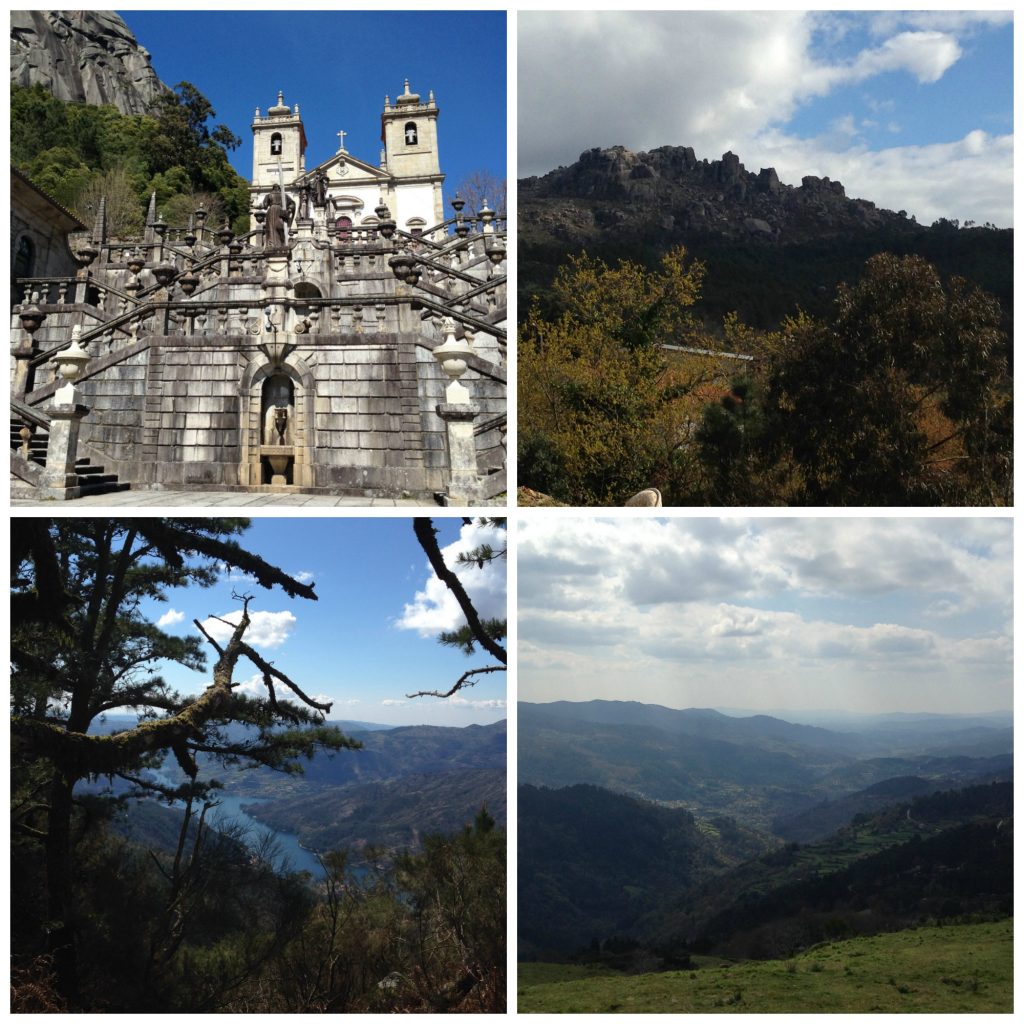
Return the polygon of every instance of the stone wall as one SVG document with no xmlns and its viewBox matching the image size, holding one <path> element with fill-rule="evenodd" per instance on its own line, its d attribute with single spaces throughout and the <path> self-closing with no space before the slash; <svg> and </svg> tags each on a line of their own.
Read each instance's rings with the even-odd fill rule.
<svg viewBox="0 0 1024 1024">
<path fill-rule="evenodd" d="M 81 439 L 136 487 L 220 488 L 263 484 L 258 468 L 261 439 L 261 386 L 273 369 L 254 336 L 147 337 L 105 356 L 99 355 L 79 385 L 82 401 L 91 410 L 82 423 Z M 448 463 L 445 423 L 435 414 L 449 381 L 431 355 L 431 341 L 392 333 L 366 335 L 288 336 L 297 343 L 284 362 L 297 391 L 293 419 L 294 445 L 308 447 L 309 478 L 293 482 L 344 493 L 429 496 L 445 488 Z M 481 423 L 500 418 L 504 411 L 504 379 L 470 369 L 463 379 L 473 395 Z M 492 451 L 501 439 L 495 427 L 478 438 L 480 452 Z"/>
</svg>

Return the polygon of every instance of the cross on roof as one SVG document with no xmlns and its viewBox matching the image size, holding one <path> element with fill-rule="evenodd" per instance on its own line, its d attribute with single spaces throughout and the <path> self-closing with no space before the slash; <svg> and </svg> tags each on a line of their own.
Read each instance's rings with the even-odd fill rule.
<svg viewBox="0 0 1024 1024">
<path fill-rule="evenodd" d="M 348 133 L 343 130 L 339 130 L 336 134 L 338 135 L 339 139 L 339 152 L 343 151 L 345 150 L 344 141 L 345 137 Z"/>
</svg>

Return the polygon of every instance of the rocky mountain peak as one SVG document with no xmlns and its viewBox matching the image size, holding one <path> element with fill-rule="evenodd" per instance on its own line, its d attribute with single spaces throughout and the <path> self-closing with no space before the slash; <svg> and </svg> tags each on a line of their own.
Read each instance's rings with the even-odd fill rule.
<svg viewBox="0 0 1024 1024">
<path fill-rule="evenodd" d="M 620 224 L 624 231 L 646 231 L 652 227 L 686 236 L 700 234 L 780 242 L 799 241 L 854 229 L 871 229 L 903 219 L 900 215 L 877 209 L 871 201 L 847 198 L 843 185 L 826 177 L 804 176 L 799 186 L 783 184 L 772 166 L 748 172 L 737 154 L 729 151 L 716 160 L 698 159 L 692 147 L 666 146 L 637 154 L 621 146 L 586 150 L 574 164 L 520 182 L 520 210 L 525 215 L 536 214 L 558 238 L 583 241 L 591 231 L 603 232 Z M 521 220 L 527 234 L 531 227 Z"/>
<path fill-rule="evenodd" d="M 11 11 L 11 81 L 25 87 L 40 84 L 60 100 L 100 105 L 113 104 L 124 114 L 144 113 L 159 95 L 167 90 L 154 71 L 148 51 L 141 47 L 124 21 L 112 11 L 16 11 Z"/>
</svg>

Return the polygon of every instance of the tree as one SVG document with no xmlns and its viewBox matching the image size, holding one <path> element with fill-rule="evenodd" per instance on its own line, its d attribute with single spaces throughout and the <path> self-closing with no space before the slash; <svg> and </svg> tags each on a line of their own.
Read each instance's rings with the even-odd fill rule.
<svg viewBox="0 0 1024 1024">
<path fill-rule="evenodd" d="M 684 402 L 707 378 L 706 370 L 671 362 L 661 345 L 691 339 L 696 331 L 689 309 L 699 295 L 702 267 L 687 260 L 685 249 L 676 248 L 665 255 L 657 272 L 625 260 L 613 267 L 585 255 L 573 258 L 557 275 L 553 294 L 559 313 L 553 319 L 544 317 L 535 305 L 522 329 L 519 353 L 520 482 L 574 504 L 591 505 L 620 504 L 638 490 L 658 483 L 673 468 L 686 439 L 690 411 Z"/>
<path fill-rule="evenodd" d="M 468 173 L 456 187 L 451 199 L 458 195 L 466 204 L 463 214 L 476 217 L 486 202 L 490 209 L 501 215 L 505 215 L 507 208 L 507 180 L 499 177 L 487 170 L 479 169 Z"/>
<path fill-rule="evenodd" d="M 507 621 L 503 619 L 481 619 L 457 573 L 448 567 L 440 550 L 432 519 L 423 517 L 414 519 L 414 532 L 435 574 L 454 596 L 466 620 L 465 624 L 456 630 L 442 633 L 438 639 L 443 645 L 459 647 L 466 655 L 474 655 L 478 645 L 500 663 L 496 665 L 484 665 L 466 671 L 448 691 L 422 691 L 407 696 L 412 697 L 421 696 L 450 697 L 464 687 L 472 686 L 479 676 L 505 670 L 507 663 L 507 653 L 502 644 L 507 632 Z M 506 557 L 506 549 L 495 550 L 488 544 L 482 544 L 469 552 L 459 554 L 457 565 L 483 567 L 488 562 Z M 482 518 L 477 521 L 480 526 L 496 526 L 505 530 L 506 520 L 497 518 Z"/>
<path fill-rule="evenodd" d="M 91 178 L 74 199 L 73 209 L 79 219 L 91 229 L 100 206 L 100 202 L 104 200 L 105 218 L 108 237 L 122 240 L 139 236 L 144 228 L 144 213 L 140 198 L 140 182 L 136 180 L 123 168 L 116 168 Z"/>
<path fill-rule="evenodd" d="M 196 622 L 217 655 L 211 684 L 198 696 L 176 694 L 153 669 L 164 661 L 202 670 L 206 660 L 199 637 L 173 637 L 143 617 L 140 609 L 143 599 L 165 600 L 168 588 L 212 585 L 222 566 L 239 568 L 265 588 L 279 587 L 290 596 L 316 600 L 313 589 L 243 549 L 234 539 L 247 526 L 246 520 L 81 519 L 14 519 L 12 525 L 12 628 L 11 729 L 14 764 L 13 833 L 41 844 L 45 862 L 49 954 L 52 958 L 59 993 L 73 1004 L 77 987 L 74 815 L 78 781 L 100 775 L 119 777 L 138 789 L 185 801 L 187 825 L 195 805 L 206 806 L 211 783 L 199 780 L 199 759 L 266 766 L 284 772 L 300 770 L 299 759 L 322 749 L 337 750 L 358 745 L 322 722 L 331 705 L 317 701 L 246 643 L 251 596 L 243 595 L 241 615 L 223 647 Z M 232 672 L 243 658 L 254 664 L 262 676 L 266 695 L 256 698 L 237 695 Z M 125 707 L 139 713 L 137 726 L 105 736 L 90 730 L 104 714 Z M 145 769 L 157 766 L 170 753 L 189 781 L 173 791 L 145 776 Z"/>
<path fill-rule="evenodd" d="M 994 298 L 954 277 L 944 286 L 934 268 L 921 258 L 881 254 L 870 259 L 859 282 L 839 289 L 831 318 L 825 322 L 799 315 L 783 324 L 778 351 L 772 359 L 765 384 L 769 424 L 762 454 L 766 461 L 793 461 L 794 503 L 835 505 L 1002 504 L 1012 503 L 1012 397 L 999 304 Z"/>
</svg>

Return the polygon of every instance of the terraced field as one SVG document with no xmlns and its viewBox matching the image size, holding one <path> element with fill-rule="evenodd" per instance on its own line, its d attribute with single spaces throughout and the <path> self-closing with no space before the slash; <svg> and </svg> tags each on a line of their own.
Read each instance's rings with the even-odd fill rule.
<svg viewBox="0 0 1024 1024">
<path fill-rule="evenodd" d="M 821 945 L 789 960 L 729 962 L 714 958 L 695 958 L 695 969 L 631 976 L 601 968 L 556 964 L 520 963 L 517 1007 L 520 1012 L 678 1012 L 803 1013 L 925 1012 L 938 1013 L 1013 1012 L 1013 960 L 1012 919 L 990 923 L 921 928 Z"/>
</svg>

